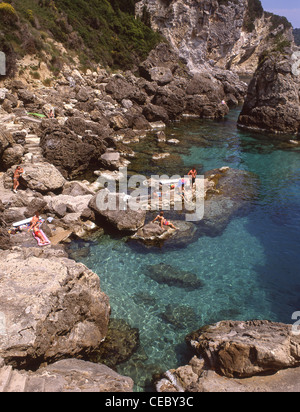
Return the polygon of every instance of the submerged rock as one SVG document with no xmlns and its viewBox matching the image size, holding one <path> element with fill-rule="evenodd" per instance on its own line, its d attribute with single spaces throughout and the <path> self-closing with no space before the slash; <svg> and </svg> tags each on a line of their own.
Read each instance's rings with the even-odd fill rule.
<svg viewBox="0 0 300 412">
<path fill-rule="evenodd" d="M 138 348 L 140 343 L 139 338 L 139 330 L 136 328 L 132 328 L 128 323 L 121 319 L 110 319 L 108 332 L 105 341 L 100 346 L 92 355 L 92 359 L 100 363 L 102 363 L 110 367 L 113 367 L 128 360 Z"/>
<path fill-rule="evenodd" d="M 204 214 L 203 219 L 196 223 L 201 233 L 206 235 L 213 236 L 220 235 L 234 216 L 241 214 L 248 213 L 250 209 L 252 201 L 256 198 L 258 191 L 258 177 L 252 173 L 246 171 L 227 168 L 212 170 L 204 174 L 210 186 L 206 193 L 206 197 L 204 207 Z"/>
<path fill-rule="evenodd" d="M 190 329 L 196 324 L 197 316 L 193 308 L 185 305 L 179 305 L 171 304 L 166 306 L 165 311 L 160 314 L 160 317 L 166 322 L 171 324 L 177 329 Z"/>
<path fill-rule="evenodd" d="M 149 277 L 155 281 L 159 283 L 182 288 L 188 290 L 194 290 L 203 287 L 203 282 L 199 279 L 198 279 L 196 274 L 182 270 L 167 264 L 161 263 L 154 265 L 148 265 L 145 271 L 145 275 Z"/>
</svg>

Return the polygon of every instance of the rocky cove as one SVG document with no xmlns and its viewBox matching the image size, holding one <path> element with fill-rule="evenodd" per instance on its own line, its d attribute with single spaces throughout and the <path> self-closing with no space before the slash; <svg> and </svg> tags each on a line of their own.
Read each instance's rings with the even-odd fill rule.
<svg viewBox="0 0 300 412">
<path fill-rule="evenodd" d="M 257 286 L 253 271 L 242 265 L 227 266 L 216 258 L 222 244 L 211 243 L 219 238 L 227 251 L 234 250 L 227 262 L 237 262 L 239 252 L 247 261 L 247 241 L 250 249 L 259 250 L 254 238 L 242 238 L 243 228 L 256 205 L 272 204 L 272 220 L 283 219 L 289 229 L 290 222 L 277 203 L 273 206 L 272 199 L 276 192 L 264 194 L 272 185 L 250 155 L 282 155 L 282 165 L 292 161 L 297 153 L 298 139 L 290 134 L 287 139 L 274 142 L 264 136 L 240 135 L 232 139 L 233 128 L 226 130 L 226 124 L 237 121 L 231 118 L 235 106 L 247 99 L 238 123 L 252 126 L 256 121 L 244 116 L 253 100 L 253 80 L 247 93 L 247 86 L 235 72 L 212 66 L 192 74 L 174 48 L 161 43 L 138 68 L 138 73 L 128 72 L 110 73 L 102 67 L 83 73 L 75 67 L 64 67 L 53 87 L 36 86 L 17 79 L 5 79 L 0 89 L 1 222 L 1 283 L 0 384 L 1 391 L 66 391 L 71 389 L 86 391 L 134 391 L 134 382 L 141 390 L 177 391 L 276 390 L 288 387 L 298 391 L 299 339 L 293 335 L 291 327 L 275 320 L 286 321 L 297 308 L 297 293 L 284 286 L 290 301 L 288 315 L 283 316 L 286 306 L 277 311 L 263 306 L 262 291 Z M 151 221 L 154 215 L 150 211 L 102 213 L 94 202 L 100 188 L 96 177 L 118 178 L 119 167 L 127 166 L 131 174 L 184 174 L 194 163 L 205 178 L 205 218 L 198 224 L 187 224 L 179 213 L 170 212 L 169 217 L 180 229 L 164 231 Z M 37 209 L 44 218 L 43 230 L 53 243 L 51 247 L 39 248 L 29 232 L 9 234 L 8 230 L 14 222 L 32 217 Z M 157 366 L 157 358 L 184 342 L 184 335 L 189 347 L 179 349 L 180 367 L 166 372 Z M 123 300 L 130 288 L 130 302 L 147 316 L 155 312 L 156 321 L 149 317 L 147 341 Z M 193 258 L 202 249 L 207 255 L 212 246 L 219 268 L 223 264 L 232 277 L 218 277 L 221 271 L 202 255 L 200 264 Z M 274 84 L 278 79 L 277 71 L 293 84 L 295 80 L 288 62 L 275 67 L 276 75 L 267 79 Z M 21 187 L 17 194 L 12 192 L 13 174 L 18 163 L 26 172 L 20 178 Z M 294 276 L 297 258 L 291 255 L 291 283 L 296 289 L 300 285 Z M 297 205 L 298 176 L 296 165 L 290 172 L 296 184 L 291 188 Z M 273 322 L 263 320 L 250 322 L 255 316 L 270 317 Z M 209 307 L 207 300 L 219 300 L 221 306 Z M 162 355 L 150 356 L 147 352 L 151 346 Z M 239 233 L 240 249 L 236 249 L 234 233 Z M 190 332 L 208 324 L 215 324 L 204 331 Z M 250 302 L 248 310 L 240 303 L 245 297 Z M 252 258 L 251 264 L 263 265 L 263 261 Z M 115 295 L 103 291 L 102 281 Z M 170 358 L 175 368 L 178 362 L 172 352 Z M 118 300 L 124 304 L 124 310 L 116 309 Z M 49 119 L 49 110 L 55 110 L 55 119 Z M 281 294 L 276 288 L 270 292 L 278 298 Z M 269 72 L 263 70 L 256 73 L 256 78 Z M 150 342 L 160 335 L 158 346 Z M 297 222 L 297 207 L 291 214 Z M 193 157 L 191 150 L 196 148 L 199 154 Z M 202 266 L 215 268 L 206 273 Z M 28 113 L 44 114 L 44 119 Z M 153 375 L 156 386 L 149 385 Z M 287 101 L 296 97 L 288 93 Z M 192 133 L 186 134 L 185 123 Z M 283 129 L 287 134 L 297 130 Z M 244 291 L 238 299 L 237 290 Z M 223 157 L 224 145 L 228 153 Z M 108 284 L 109 272 L 113 280 Z M 225 128 L 214 134 L 218 127 Z M 147 373 L 139 376 L 143 368 Z M 289 179 L 284 175 L 283 184 Z"/>
</svg>

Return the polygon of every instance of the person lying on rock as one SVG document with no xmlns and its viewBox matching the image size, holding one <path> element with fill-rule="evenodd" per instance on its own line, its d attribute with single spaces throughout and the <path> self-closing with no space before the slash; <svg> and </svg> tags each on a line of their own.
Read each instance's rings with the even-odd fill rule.
<svg viewBox="0 0 300 412">
<path fill-rule="evenodd" d="M 46 244 L 47 243 L 39 228 L 39 226 L 34 226 L 33 230 L 34 234 L 35 237 L 40 239 L 42 245 Z"/>
<path fill-rule="evenodd" d="M 172 229 L 179 230 L 170 222 L 166 220 L 164 216 L 164 212 L 162 210 L 160 213 L 152 222 L 153 223 L 158 220 L 162 229 L 163 229 L 163 226 L 168 226 L 172 228 Z"/>
<path fill-rule="evenodd" d="M 13 192 L 16 193 L 17 193 L 17 190 L 20 184 L 19 181 L 20 177 L 24 172 L 23 168 L 20 167 L 22 166 L 17 166 L 17 167 L 14 173 L 13 182 Z"/>
</svg>

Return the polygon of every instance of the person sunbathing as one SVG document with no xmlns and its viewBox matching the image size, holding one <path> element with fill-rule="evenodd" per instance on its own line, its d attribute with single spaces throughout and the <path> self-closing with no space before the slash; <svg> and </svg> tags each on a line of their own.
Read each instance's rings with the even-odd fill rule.
<svg viewBox="0 0 300 412">
<path fill-rule="evenodd" d="M 168 226 L 172 228 L 172 229 L 179 230 L 175 226 L 164 217 L 164 213 L 163 211 L 151 222 L 153 223 L 158 220 L 160 223 L 161 228 L 163 229 L 163 226 Z"/>
<path fill-rule="evenodd" d="M 40 218 L 39 216 L 39 212 L 36 212 L 34 216 L 31 221 L 30 226 L 28 230 L 28 232 L 33 229 L 37 226 L 38 227 L 39 222 Z"/>
<path fill-rule="evenodd" d="M 40 239 L 41 243 L 41 245 L 45 245 L 47 243 L 38 226 L 35 226 L 33 229 L 34 235 L 35 237 Z"/>
</svg>

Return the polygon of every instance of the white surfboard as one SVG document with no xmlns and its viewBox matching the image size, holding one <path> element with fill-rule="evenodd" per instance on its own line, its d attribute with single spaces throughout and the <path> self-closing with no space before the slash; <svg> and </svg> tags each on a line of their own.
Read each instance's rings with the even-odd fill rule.
<svg viewBox="0 0 300 412">
<path fill-rule="evenodd" d="M 31 222 L 33 218 L 32 216 L 31 218 L 29 218 L 19 222 L 13 223 L 13 227 L 17 227 L 31 223 Z M 40 217 L 39 219 L 41 220 L 42 218 Z"/>
</svg>

